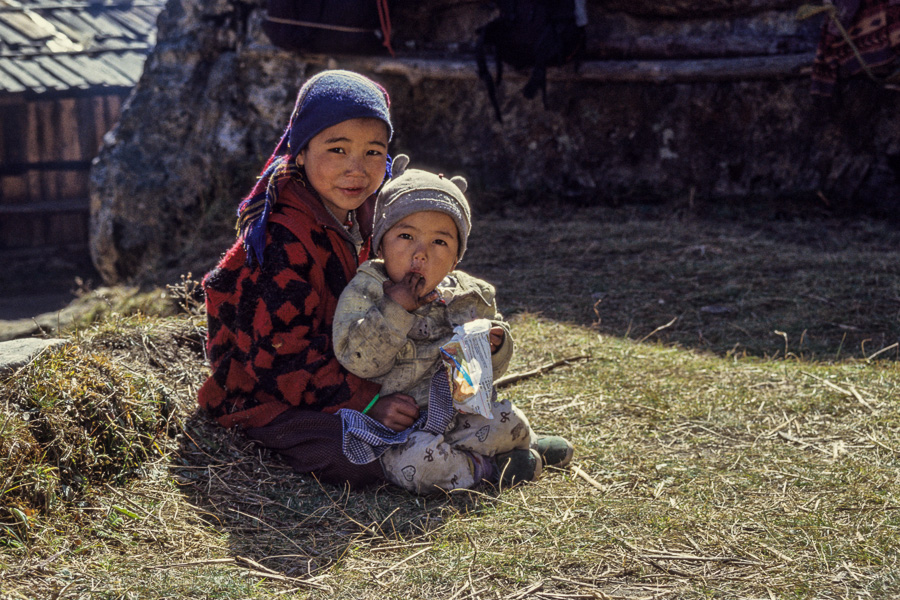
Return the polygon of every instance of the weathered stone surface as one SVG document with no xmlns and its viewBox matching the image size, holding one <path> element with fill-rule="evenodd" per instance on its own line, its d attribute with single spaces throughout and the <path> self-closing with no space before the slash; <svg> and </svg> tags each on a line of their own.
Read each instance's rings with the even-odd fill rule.
<svg viewBox="0 0 900 600">
<path fill-rule="evenodd" d="M 793 10 L 805 3 L 804 0 L 677 0 L 665 2 L 657 0 L 606 0 L 603 4 L 606 10 L 624 12 L 629 14 L 653 17 L 694 19 L 700 17 L 723 16 L 728 18 L 741 15 L 768 10 Z"/>
<path fill-rule="evenodd" d="M 55 348 L 65 344 L 67 340 L 55 338 L 42 339 L 38 338 L 25 338 L 0 342 L 0 376 L 8 375 L 17 369 L 27 364 L 39 354 L 45 350 Z"/>
<path fill-rule="evenodd" d="M 814 52 L 821 23 L 816 19 L 797 22 L 793 11 L 770 10 L 746 14 L 733 14 L 725 18 L 701 18 L 697 14 L 685 19 L 662 19 L 604 10 L 595 10 L 590 13 L 590 19 L 587 29 L 587 55 L 592 58 L 703 58 L 770 55 Z"/>
<path fill-rule="evenodd" d="M 507 72 L 503 86 L 504 123 L 496 123 L 470 53 L 475 28 L 492 15 L 464 9 L 471 3 L 429 0 L 395 11 L 394 30 L 399 57 L 304 57 L 272 48 L 261 29 L 264 2 L 172 0 L 161 16 L 159 42 L 117 128 L 110 135 L 92 171 L 92 253 L 99 271 L 108 282 L 131 278 L 169 282 L 175 272 L 205 272 L 223 248 L 221 242 L 202 247 L 211 232 L 226 232 L 240 197 L 247 192 L 283 129 L 299 85 L 311 74 L 327 66 L 357 69 L 383 83 L 391 93 L 396 134 L 391 151 L 411 154 L 415 165 L 468 176 L 474 202 L 511 194 L 571 196 L 592 201 L 661 200 L 692 197 L 727 202 L 813 202 L 839 210 L 895 210 L 900 207 L 900 115 L 895 107 L 900 96 L 861 79 L 845 86 L 839 99 L 820 103 L 808 94 L 808 75 L 797 67 L 811 63 L 819 25 L 792 21 L 797 2 L 717 2 L 712 13 L 694 2 L 670 4 L 590 2 L 589 62 L 549 71 L 548 108 L 519 94 L 525 75 Z M 676 5 L 683 12 L 661 15 Z"/>
</svg>

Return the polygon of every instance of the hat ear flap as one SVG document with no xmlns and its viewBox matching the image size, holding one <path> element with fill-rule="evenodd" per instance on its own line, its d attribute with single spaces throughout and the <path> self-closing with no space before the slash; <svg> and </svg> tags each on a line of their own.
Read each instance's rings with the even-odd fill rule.
<svg viewBox="0 0 900 600">
<path fill-rule="evenodd" d="M 410 161 L 409 156 L 404 154 L 400 154 L 392 159 L 391 168 L 392 178 L 396 178 L 404 173 Z"/>
<path fill-rule="evenodd" d="M 467 189 L 467 181 L 461 176 L 454 176 L 449 180 L 453 183 L 459 188 L 461 192 L 465 193 Z"/>
</svg>

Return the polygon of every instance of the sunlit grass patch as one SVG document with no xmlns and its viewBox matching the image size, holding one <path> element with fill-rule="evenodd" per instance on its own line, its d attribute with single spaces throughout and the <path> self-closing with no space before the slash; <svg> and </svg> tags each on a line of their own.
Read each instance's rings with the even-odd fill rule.
<svg viewBox="0 0 900 600">
<path fill-rule="evenodd" d="M 500 390 L 524 409 L 538 432 L 564 434 L 577 445 L 573 469 L 549 470 L 539 483 L 504 491 L 490 489 L 419 498 L 388 487 L 349 493 L 292 473 L 271 456 L 257 451 L 238 434 L 213 427 L 192 413 L 193 392 L 203 375 L 182 365 L 203 360 L 194 320 L 137 318 L 101 324 L 32 368 L 54 367 L 58 374 L 29 380 L 27 401 L 50 410 L 94 393 L 77 376 L 79 360 L 96 368 L 88 382 L 109 371 L 99 390 L 114 390 L 133 403 L 141 392 L 147 417 L 131 408 L 131 422 L 155 425 L 137 439 L 168 439 L 168 454 L 143 457 L 144 471 L 98 476 L 69 503 L 57 493 L 57 511 L 33 510 L 20 545 L 3 552 L 22 589 L 51 590 L 68 583 L 73 592 L 99 585 L 108 597 L 215 594 L 222 598 L 269 597 L 280 591 L 301 598 L 432 598 L 526 594 L 686 597 L 727 596 L 839 597 L 858 589 L 885 589 L 897 568 L 896 532 L 898 525 L 898 409 L 893 401 L 900 377 L 893 363 L 852 361 L 836 364 L 719 356 L 622 338 L 524 313 L 512 319 L 519 349 L 512 372 L 572 356 L 586 357 Z M 54 585 L 28 570 L 29 560 L 54 558 Z M 178 417 L 166 420 L 156 386 L 165 382 Z"/>
</svg>

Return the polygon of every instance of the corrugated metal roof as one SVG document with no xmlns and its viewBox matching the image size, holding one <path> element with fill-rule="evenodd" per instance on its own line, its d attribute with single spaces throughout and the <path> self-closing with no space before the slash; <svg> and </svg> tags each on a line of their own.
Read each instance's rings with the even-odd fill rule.
<svg viewBox="0 0 900 600">
<path fill-rule="evenodd" d="M 156 18 L 167 0 L 0 0 L 0 94 L 29 92 L 38 93 L 84 90 L 96 87 L 130 87 L 136 84 L 146 57 L 156 40 Z"/>
</svg>

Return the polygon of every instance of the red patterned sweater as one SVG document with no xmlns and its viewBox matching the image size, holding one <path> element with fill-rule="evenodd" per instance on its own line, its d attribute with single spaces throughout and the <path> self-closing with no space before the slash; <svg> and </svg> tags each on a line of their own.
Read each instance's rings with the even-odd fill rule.
<svg viewBox="0 0 900 600">
<path fill-rule="evenodd" d="M 338 297 L 356 271 L 357 259 L 352 243 L 323 205 L 295 180 L 284 180 L 267 228 L 267 240 L 262 265 L 247 266 L 243 245 L 239 239 L 203 281 L 208 317 L 207 350 L 213 373 L 199 390 L 199 402 L 222 426 L 262 427 L 291 406 L 332 413 L 341 408 L 364 409 L 380 387 L 348 372 L 336 361 L 332 344 L 332 325 Z"/>
</svg>

